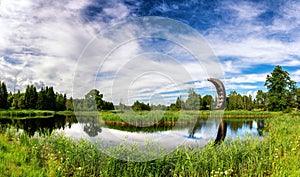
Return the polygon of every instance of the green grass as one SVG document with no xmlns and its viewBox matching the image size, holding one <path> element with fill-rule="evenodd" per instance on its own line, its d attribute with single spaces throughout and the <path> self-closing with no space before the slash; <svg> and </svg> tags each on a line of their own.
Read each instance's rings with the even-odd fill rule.
<svg viewBox="0 0 300 177">
<path fill-rule="evenodd" d="M 239 111 L 198 111 L 150 111 L 132 112 L 128 111 L 123 113 L 107 112 L 100 112 L 101 118 L 107 125 L 112 125 L 126 123 L 137 126 L 144 126 L 157 125 L 162 126 L 167 125 L 174 126 L 176 122 L 178 126 L 180 124 L 186 125 L 194 122 L 196 118 L 223 117 L 228 119 L 231 118 L 235 119 L 238 118 L 246 119 L 247 118 L 265 118 L 277 116 L 281 115 L 283 113 L 263 112 L 256 112 L 239 110 Z"/>
<path fill-rule="evenodd" d="M 84 140 L 75 141 L 62 135 L 52 135 L 39 138 L 34 137 L 30 138 L 26 135 L 17 133 L 10 129 L 3 129 L 0 135 L 0 176 L 108 176 L 214 176 L 300 176 L 300 117 L 294 117 L 285 115 L 275 118 L 266 120 L 267 132 L 267 136 L 262 139 L 248 138 L 240 140 L 228 140 L 219 146 L 214 146 L 212 142 L 202 149 L 197 148 L 193 149 L 184 147 L 179 148 L 175 151 L 159 159 L 146 162 L 129 162 L 116 159 L 107 155 L 90 143 Z M 123 146 L 120 146 L 113 150 L 120 152 L 132 152 L 133 150 Z"/>
<path fill-rule="evenodd" d="M 7 118 L 8 117 L 14 118 L 27 117 L 34 117 L 39 116 L 37 117 L 46 116 L 53 116 L 55 113 L 55 111 L 45 110 L 1 110 L 0 113 L 0 118 L 3 117 Z"/>
<path fill-rule="evenodd" d="M 33 154 L 29 153 L 31 147 L 22 143 L 20 140 L 15 138 L 17 137 L 15 132 L 14 132 L 9 131 L 4 134 L 0 134 L 0 176 L 33 176 L 31 177 L 40 176 L 46 176 L 46 170 L 43 169 L 39 164 L 39 159 Z M 18 138 L 26 136 L 27 135 L 22 135 Z M 31 140 L 29 141 L 33 141 L 35 140 Z"/>
</svg>

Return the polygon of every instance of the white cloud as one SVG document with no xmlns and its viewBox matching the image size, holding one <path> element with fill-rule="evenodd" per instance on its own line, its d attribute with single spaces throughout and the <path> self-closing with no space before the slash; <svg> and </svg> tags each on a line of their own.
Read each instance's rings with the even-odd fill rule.
<svg viewBox="0 0 300 177">
<path fill-rule="evenodd" d="M 88 32 L 88 27 L 84 26 L 81 19 L 80 10 L 89 3 L 86 1 L 64 1 L 56 2 L 21 0 L 23 1 L 1 1 L 0 10 L 0 25 L 4 27 L 0 29 L 0 36 L 1 40 L 0 45 L 1 67 L 7 67 L 1 71 L 4 78 L 5 75 L 6 80 L 10 80 L 15 83 L 10 83 L 8 89 L 12 91 L 16 88 L 23 90 L 27 84 L 34 84 L 39 85 L 44 82 L 47 85 L 54 86 L 56 91 L 71 93 L 72 87 L 73 74 L 77 59 L 87 42 L 92 39 L 93 35 Z M 19 64 L 9 63 L 3 59 L 6 57 L 11 58 L 12 61 L 18 61 Z"/>
<path fill-rule="evenodd" d="M 299 29 L 300 23 L 299 14 L 300 4 L 292 2 L 285 3 L 278 11 L 281 15 L 275 15 L 273 24 L 269 25 L 265 25 L 262 23 L 258 23 L 256 17 L 265 12 L 270 7 L 263 6 L 263 3 L 260 4 L 247 2 L 236 2 L 228 3 L 226 2 L 222 8 L 226 8 L 235 10 L 238 18 L 233 18 L 231 22 L 222 26 L 222 27 L 211 28 L 206 36 L 217 56 L 222 57 L 228 57 L 235 58 L 237 61 L 226 61 L 223 65 L 226 72 L 230 72 L 229 68 L 233 67 L 231 72 L 241 71 L 245 68 L 250 68 L 254 65 L 264 64 L 273 65 L 281 65 L 286 66 L 299 65 L 300 61 L 298 59 L 291 57 L 292 55 L 296 56 L 300 56 L 300 34 Z M 276 36 L 282 36 L 282 39 L 276 38 Z"/>
<path fill-rule="evenodd" d="M 261 74 L 244 74 L 234 77 L 231 78 L 226 80 L 226 82 L 233 83 L 250 83 L 265 82 L 268 73 L 265 73 Z"/>
<path fill-rule="evenodd" d="M 91 42 L 92 49 L 86 46 L 91 39 L 96 39 L 97 33 L 127 18 L 131 13 L 129 7 L 117 1 L 111 1 L 109 7 L 104 7 L 102 13 L 98 13 L 95 21 L 90 21 L 82 15 L 82 9 L 91 4 L 90 0 L 70 1 L 37 1 L 25 0 L 18 1 L 1 0 L 0 5 L 0 64 L 1 74 L 0 79 L 8 82 L 9 89 L 18 88 L 25 88 L 26 84 L 47 85 L 53 85 L 59 91 L 71 93 L 74 73 L 78 75 L 75 91 L 82 95 L 95 85 L 108 99 L 112 99 L 110 93 L 119 78 L 121 87 L 116 88 L 118 94 L 114 95 L 119 100 L 125 93 L 121 89 L 128 86 L 137 75 L 154 68 L 155 71 L 165 72 L 165 76 L 153 72 L 147 76 L 140 77 L 132 86 L 132 92 L 141 93 L 135 96 L 140 98 L 149 97 L 153 94 L 170 91 L 165 96 L 176 96 L 178 88 L 185 89 L 190 87 L 207 89 L 206 78 L 213 76 L 220 77 L 226 73 L 225 81 L 228 89 L 254 90 L 262 87 L 253 84 L 265 80 L 266 74 L 256 70 L 253 66 L 262 64 L 269 65 L 296 66 L 300 65 L 300 34 L 299 30 L 300 22 L 300 4 L 293 2 L 287 3 L 280 9 L 282 17 L 275 17 L 274 23 L 268 26 L 256 22 L 255 18 L 265 11 L 265 7 L 246 2 L 224 4 L 224 8 L 235 11 L 236 15 L 231 22 L 221 27 L 211 28 L 205 37 L 211 45 L 209 47 L 204 39 L 199 40 L 193 35 L 175 35 L 169 32 L 177 28 L 166 24 L 163 32 L 167 32 L 171 34 L 164 36 L 173 39 L 175 43 L 173 47 L 164 46 L 168 51 L 161 51 L 173 60 L 157 61 L 150 56 L 142 55 L 148 52 L 135 37 L 141 34 L 133 34 L 137 31 L 146 35 L 148 31 L 136 30 L 136 25 L 116 35 Z M 279 33 L 292 37 L 292 41 L 279 40 L 268 35 Z M 210 47 L 221 60 L 221 69 L 217 60 L 209 60 L 213 57 Z M 108 56 L 102 56 L 98 54 L 112 48 L 115 50 Z M 166 4 L 160 7 L 162 12 L 173 10 Z M 112 17 L 109 22 L 96 21 L 106 16 Z M 243 74 L 245 68 L 253 68 L 253 74 Z M 292 75 L 300 82 L 299 70 Z M 120 46 L 119 42 L 127 39 L 133 39 Z M 191 81 L 199 81 L 194 84 L 183 84 Z M 18 63 L 13 63 L 4 57 L 8 57 Z M 179 83 L 172 84 L 170 77 Z M 201 61 L 195 61 L 194 56 L 199 57 Z M 84 48 L 86 53 L 80 58 Z M 106 61 L 102 62 L 104 57 L 108 57 Z M 132 62 L 139 56 L 136 63 Z M 101 77 L 97 78 L 98 73 Z M 99 82 L 95 84 L 95 80 Z"/>
<path fill-rule="evenodd" d="M 249 2 L 241 2 L 238 4 L 234 4 L 236 3 L 231 4 L 230 8 L 237 11 L 239 19 L 244 21 L 245 20 L 253 20 L 253 18 L 257 17 L 259 14 L 263 12 L 263 10 L 258 7 L 257 8 L 257 4 L 253 4 Z"/>
</svg>

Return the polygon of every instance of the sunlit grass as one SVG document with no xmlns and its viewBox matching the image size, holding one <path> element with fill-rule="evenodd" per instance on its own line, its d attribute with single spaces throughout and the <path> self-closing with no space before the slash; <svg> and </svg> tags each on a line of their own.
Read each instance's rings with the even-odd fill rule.
<svg viewBox="0 0 300 177">
<path fill-rule="evenodd" d="M 0 118 L 6 118 L 8 117 L 13 118 L 28 117 L 32 117 L 39 116 L 37 117 L 46 116 L 53 116 L 55 113 L 55 111 L 45 110 L 0 110 Z"/>
<path fill-rule="evenodd" d="M 218 146 L 214 146 L 212 142 L 208 143 L 203 149 L 198 148 L 180 147 L 173 152 L 167 155 L 155 160 L 144 162 L 137 162 L 123 161 L 110 156 L 105 153 L 91 143 L 85 140 L 75 141 L 62 135 L 52 135 L 38 138 L 36 137 L 29 138 L 26 134 L 19 134 L 15 131 L 11 129 L 2 130 L 0 137 L 0 175 L 9 176 L 300 176 L 300 118 L 285 115 L 280 117 L 266 120 L 267 131 L 265 138 L 257 138 L 251 137 L 240 139 L 227 141 Z M 126 146 L 119 146 L 113 151 L 131 153 L 134 151 Z"/>
</svg>

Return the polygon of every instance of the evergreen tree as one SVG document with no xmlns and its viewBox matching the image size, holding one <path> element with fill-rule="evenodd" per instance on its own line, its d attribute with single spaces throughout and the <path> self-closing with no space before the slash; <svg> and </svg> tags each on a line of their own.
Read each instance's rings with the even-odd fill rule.
<svg viewBox="0 0 300 177">
<path fill-rule="evenodd" d="M 40 91 L 39 93 L 38 91 L 38 98 L 36 106 L 36 108 L 42 110 L 46 110 L 47 108 L 47 101 L 46 90 L 42 87 Z"/>
<path fill-rule="evenodd" d="M 0 109 L 8 109 L 8 104 L 7 100 L 8 98 L 8 94 L 5 83 L 0 81 Z"/>
<path fill-rule="evenodd" d="M 55 110 L 58 111 L 62 111 L 66 110 L 66 97 L 65 93 L 64 95 L 57 93 L 56 94 L 56 101 Z"/>
<path fill-rule="evenodd" d="M 48 105 L 47 103 L 47 108 L 45 109 L 51 110 L 55 110 L 56 98 L 53 87 L 46 87 L 46 98 Z"/>
<path fill-rule="evenodd" d="M 291 79 L 288 72 L 283 70 L 281 66 L 276 66 L 271 74 L 272 75 L 267 75 L 265 86 L 267 86 L 268 92 L 269 101 L 268 106 L 269 110 L 274 111 L 282 111 L 287 109 L 291 101 L 294 99 L 296 91 L 296 83 L 292 80 Z"/>
<path fill-rule="evenodd" d="M 38 98 L 38 94 L 36 90 L 36 87 L 33 85 L 30 86 L 28 85 L 25 92 L 25 105 L 27 109 L 35 109 L 36 107 L 37 102 Z"/>
</svg>

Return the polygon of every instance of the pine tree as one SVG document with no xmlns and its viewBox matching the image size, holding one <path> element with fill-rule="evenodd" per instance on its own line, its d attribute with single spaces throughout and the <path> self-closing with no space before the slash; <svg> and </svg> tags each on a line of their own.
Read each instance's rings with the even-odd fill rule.
<svg viewBox="0 0 300 177">
<path fill-rule="evenodd" d="M 43 110 L 47 109 L 47 103 L 46 94 L 46 90 L 42 87 L 40 92 L 38 94 L 38 98 L 36 106 L 37 109 Z"/>
<path fill-rule="evenodd" d="M 8 94 L 5 83 L 0 81 L 0 109 L 8 109 L 8 104 L 7 100 L 8 98 Z"/>
<path fill-rule="evenodd" d="M 56 98 L 53 87 L 46 87 L 46 99 L 48 104 L 47 105 L 46 109 L 51 110 L 55 110 Z"/>
<path fill-rule="evenodd" d="M 296 83 L 292 80 L 291 79 L 288 72 L 283 70 L 281 66 L 276 66 L 271 74 L 272 75 L 267 75 L 265 86 L 267 86 L 268 92 L 269 102 L 268 106 L 269 110 L 274 111 L 282 111 L 287 109 L 291 101 L 295 97 L 296 93 Z"/>
<path fill-rule="evenodd" d="M 36 106 L 38 98 L 38 94 L 36 90 L 36 87 L 33 85 L 30 86 L 28 85 L 25 92 L 25 105 L 27 109 L 36 109 Z"/>
</svg>

